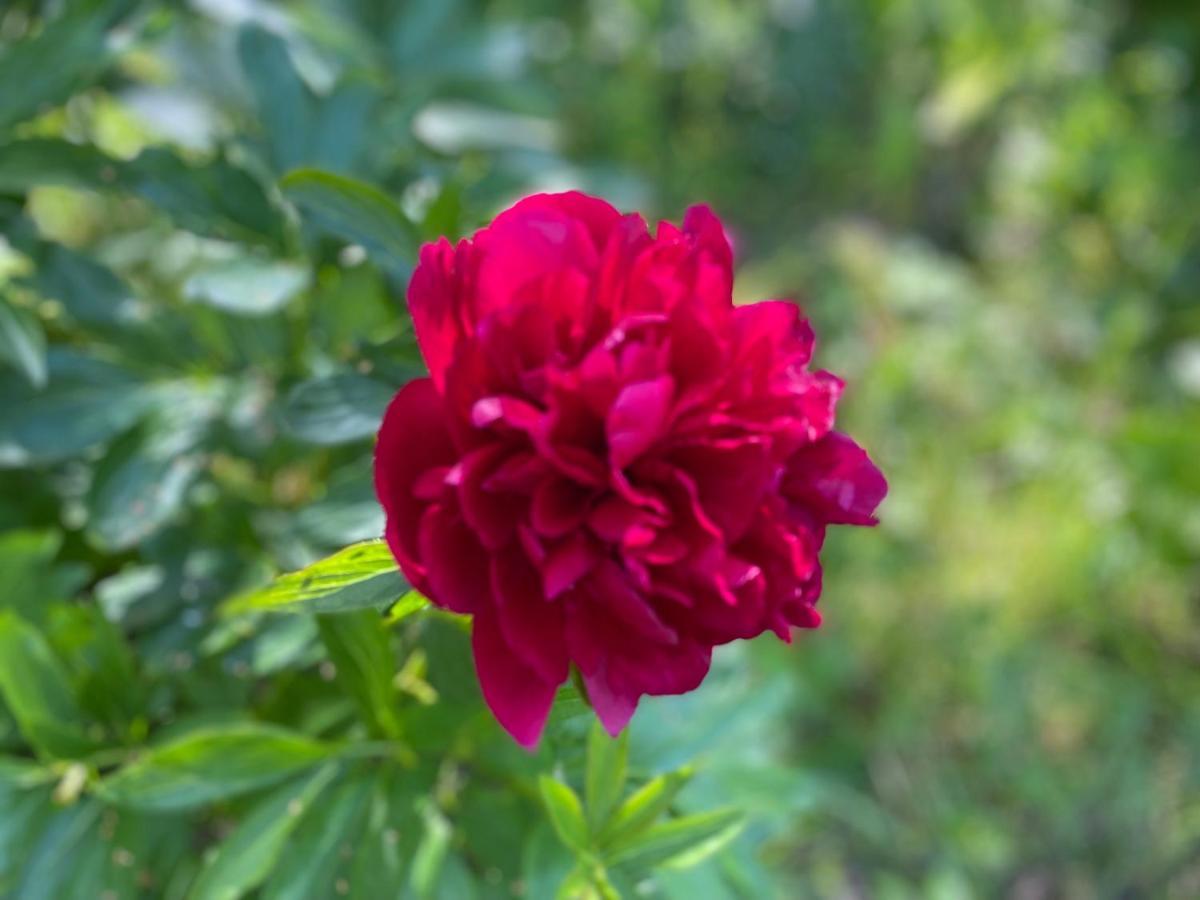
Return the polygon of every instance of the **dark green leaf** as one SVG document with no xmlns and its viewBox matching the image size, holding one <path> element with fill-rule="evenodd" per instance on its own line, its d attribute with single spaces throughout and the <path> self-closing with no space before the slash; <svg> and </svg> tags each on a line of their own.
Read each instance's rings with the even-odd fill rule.
<svg viewBox="0 0 1200 900">
<path fill-rule="evenodd" d="M 352 545 L 304 569 L 280 577 L 266 587 L 237 596 L 226 602 L 222 609 L 224 615 L 235 615 L 254 612 L 319 613 L 368 608 L 382 609 L 404 594 L 407 587 L 386 544 L 377 540 Z"/>
<path fill-rule="evenodd" d="M 301 382 L 290 392 L 283 410 L 283 421 L 286 428 L 298 437 L 315 444 L 330 445 L 365 439 L 378 431 L 384 412 L 394 393 L 388 386 L 367 377 L 351 374 L 340 374 Z"/>
<path fill-rule="evenodd" d="M 350 243 L 360 244 L 382 268 L 399 275 L 407 275 L 415 261 L 417 246 L 417 231 L 394 201 L 377 188 L 344 176 L 316 169 L 307 168 L 290 172 L 280 182 L 285 194 L 321 231 Z"/>
<path fill-rule="evenodd" d="M 293 66 L 286 42 L 278 36 L 258 26 L 247 26 L 242 29 L 238 38 L 238 53 L 247 84 L 254 97 L 259 115 L 266 130 L 273 161 L 279 171 L 286 171 L 310 161 L 309 147 L 313 130 L 315 100 Z"/>
<path fill-rule="evenodd" d="M 65 101 L 77 90 L 96 77 L 109 63 L 111 56 L 105 44 L 106 22 L 88 3 L 80 3 L 77 8 L 55 19 L 33 36 L 11 47 L 0 58 L 0 84 L 7 86 L 0 94 L 0 131 Z"/>
<path fill-rule="evenodd" d="M 262 883 L 270 874 L 302 817 L 337 774 L 337 767 L 332 764 L 322 767 L 307 778 L 279 789 L 258 803 L 235 830 L 218 847 L 215 855 L 202 871 L 189 896 L 192 900 L 234 900 Z"/>
<path fill-rule="evenodd" d="M 0 296 L 0 362 L 6 362 L 17 370 L 35 387 L 42 388 L 47 381 L 46 346 L 45 335 L 39 320 L 30 310 L 15 306 L 5 296 Z"/>
<path fill-rule="evenodd" d="M 84 848 L 93 847 L 100 842 L 100 836 L 93 829 L 101 813 L 101 805 L 89 799 L 56 812 L 51 816 L 23 864 L 20 885 L 13 895 L 20 900 L 59 900 L 73 875 L 70 865 L 63 864 Z"/>
<path fill-rule="evenodd" d="M 336 884 L 353 852 L 365 823 L 363 813 L 368 798 L 376 783 L 373 778 L 361 777 L 341 784 L 329 794 L 319 807 L 310 811 L 302 820 L 282 854 L 272 876 L 262 891 L 263 900 L 325 900 L 336 895 Z"/>
<path fill-rule="evenodd" d="M 149 811 L 172 811 L 194 808 L 277 783 L 329 757 L 331 752 L 325 745 L 304 736 L 274 726 L 247 723 L 219 728 L 198 730 L 165 744 L 149 749 L 139 758 L 100 782 L 97 790 L 107 800 L 120 806 Z"/>
<path fill-rule="evenodd" d="M 0 380 L 0 449 L 18 462 L 48 463 L 66 459 L 113 438 L 138 421 L 154 404 L 153 390 L 120 367 L 53 348 L 48 355 L 49 383 L 45 390 L 37 392 L 25 385 L 17 386 Z"/>
<path fill-rule="evenodd" d="M 50 185 L 92 190 L 114 185 L 118 180 L 120 171 L 119 163 L 90 145 L 76 144 L 60 139 L 38 138 L 16 141 L 0 146 L 0 192 L 24 193 L 37 186 Z"/>
</svg>

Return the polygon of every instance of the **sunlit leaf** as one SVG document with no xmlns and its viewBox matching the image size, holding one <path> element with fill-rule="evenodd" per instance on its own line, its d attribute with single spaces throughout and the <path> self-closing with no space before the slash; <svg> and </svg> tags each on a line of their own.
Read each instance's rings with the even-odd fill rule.
<svg viewBox="0 0 1200 900">
<path fill-rule="evenodd" d="M 717 810 L 671 820 L 655 825 L 633 838 L 616 843 L 604 854 L 607 864 L 645 872 L 659 866 L 685 867 L 696 864 L 709 855 L 716 852 L 734 838 L 745 825 L 742 812 L 735 810 Z"/>
<path fill-rule="evenodd" d="M 353 545 L 304 569 L 280 577 L 266 587 L 237 596 L 226 602 L 222 609 L 224 615 L 236 615 L 253 612 L 324 613 L 367 608 L 382 609 L 402 596 L 408 589 L 386 544 L 377 540 Z"/>
<path fill-rule="evenodd" d="M 538 781 L 541 796 L 553 826 L 560 839 L 571 848 L 583 852 L 587 850 L 589 839 L 588 828 L 580 799 L 570 787 L 563 782 L 549 776 L 541 776 Z"/>
</svg>

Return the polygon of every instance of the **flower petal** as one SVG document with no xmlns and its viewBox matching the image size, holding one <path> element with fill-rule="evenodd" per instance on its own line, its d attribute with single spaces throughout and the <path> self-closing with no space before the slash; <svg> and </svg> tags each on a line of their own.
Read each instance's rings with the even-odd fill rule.
<svg viewBox="0 0 1200 900">
<path fill-rule="evenodd" d="M 818 442 L 800 449 L 789 459 L 782 490 L 785 496 L 807 508 L 826 523 L 836 524 L 873 525 L 877 523 L 874 512 L 887 493 L 886 479 L 859 445 L 843 434 L 831 432 Z"/>
<path fill-rule="evenodd" d="M 558 685 L 544 679 L 522 663 L 504 641 L 493 613 L 485 612 L 475 616 L 472 627 L 472 641 L 476 670 L 484 698 L 497 720 L 521 746 L 532 749 L 538 742 L 549 714 Z"/>
<path fill-rule="evenodd" d="M 426 483 L 455 461 L 456 452 L 448 431 L 444 406 L 430 378 L 421 378 L 410 382 L 397 393 L 385 412 L 374 454 L 374 477 L 376 492 L 387 518 L 386 538 L 393 553 L 409 581 L 422 590 L 426 582 L 418 540 L 419 523 L 427 505 Z"/>
</svg>

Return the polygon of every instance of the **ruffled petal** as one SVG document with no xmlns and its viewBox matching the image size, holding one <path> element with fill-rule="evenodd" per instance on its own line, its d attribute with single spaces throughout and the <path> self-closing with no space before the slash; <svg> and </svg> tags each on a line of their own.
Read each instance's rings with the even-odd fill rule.
<svg viewBox="0 0 1200 900">
<path fill-rule="evenodd" d="M 505 642 L 493 613 L 483 612 L 475 616 L 472 628 L 472 644 L 477 674 L 485 701 L 499 722 L 520 745 L 531 749 L 536 746 L 547 720 L 558 685 L 544 679 L 520 661 Z"/>
<path fill-rule="evenodd" d="M 432 471 L 435 475 L 455 462 L 456 452 L 448 430 L 443 403 L 430 378 L 420 378 L 410 382 L 398 392 L 385 412 L 374 453 L 374 479 L 377 496 L 385 512 L 387 523 L 385 534 L 389 546 L 409 581 L 420 588 L 425 584 L 425 568 L 422 564 L 418 538 L 419 523 L 431 498 L 428 489 L 435 486 L 436 479 L 427 478 Z"/>
<path fill-rule="evenodd" d="M 802 505 L 824 521 L 831 524 L 873 525 L 877 523 L 874 512 L 888 492 L 886 479 L 861 447 L 848 437 L 837 432 L 831 432 L 820 441 L 800 449 L 788 461 L 786 476 L 782 487 L 784 495 L 794 502 Z"/>
</svg>

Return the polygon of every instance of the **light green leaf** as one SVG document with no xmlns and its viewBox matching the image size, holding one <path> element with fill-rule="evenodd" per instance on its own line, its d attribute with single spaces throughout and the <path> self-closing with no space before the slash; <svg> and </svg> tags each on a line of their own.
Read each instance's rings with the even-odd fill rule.
<svg viewBox="0 0 1200 900">
<path fill-rule="evenodd" d="M 185 297 L 232 313 L 257 316 L 268 315 L 281 309 L 310 283 L 308 267 L 291 262 L 272 260 L 246 256 L 209 265 L 189 278 L 183 288 Z"/>
<path fill-rule="evenodd" d="M 692 770 L 686 767 L 677 771 L 656 777 L 645 784 L 624 801 L 601 832 L 601 844 L 608 844 L 614 841 L 627 841 L 647 828 L 669 809 L 676 796 L 692 777 Z"/>
<path fill-rule="evenodd" d="M 664 866 L 681 868 L 696 864 L 728 843 L 741 831 L 746 821 L 739 810 L 723 809 L 675 819 L 655 825 L 635 837 L 615 843 L 604 855 L 607 864 L 637 871 L 649 871 L 656 867 Z"/>
<path fill-rule="evenodd" d="M 394 393 L 392 389 L 379 381 L 355 374 L 338 374 L 301 382 L 292 389 L 282 411 L 283 424 L 289 432 L 308 442 L 321 445 L 333 445 L 366 439 L 378 431 L 385 411 Z"/>
<path fill-rule="evenodd" d="M 451 834 L 451 826 L 439 810 L 429 804 L 424 811 L 424 830 L 414 855 L 410 878 L 410 883 L 413 891 L 420 900 L 433 896 L 447 855 Z"/>
<path fill-rule="evenodd" d="M 393 680 L 396 666 L 389 635 L 378 612 L 368 609 L 319 616 L 317 620 L 319 631 L 329 658 L 336 668 L 337 680 L 355 700 L 370 731 L 376 736 L 397 738 L 402 730 L 396 707 Z"/>
<path fill-rule="evenodd" d="M 99 783 L 98 792 L 108 801 L 120 806 L 149 811 L 174 811 L 194 808 L 279 782 L 329 757 L 330 748 L 307 737 L 278 727 L 254 723 L 244 723 L 221 728 L 197 730 L 173 741 L 150 749 L 142 756 Z"/>
<path fill-rule="evenodd" d="M 403 595 L 408 589 L 386 544 L 381 539 L 352 545 L 304 569 L 281 576 L 265 587 L 236 596 L 222 606 L 223 615 L 237 615 L 256 612 L 323 613 L 366 608 L 382 609 Z"/>
<path fill-rule="evenodd" d="M 41 633 L 10 610 L 0 610 L 0 692 L 25 737 L 44 754 L 51 757 L 70 758 L 86 754 L 95 748 L 84 732 L 86 721 L 74 695 L 67 672 Z"/>
<path fill-rule="evenodd" d="M 330 764 L 322 767 L 305 779 L 280 788 L 253 808 L 239 826 L 222 842 L 215 855 L 201 873 L 189 896 L 193 900 L 234 900 L 262 883 L 270 874 L 302 816 L 337 774 L 337 765 Z"/>
<path fill-rule="evenodd" d="M 14 305 L 6 298 L 0 295 L 0 361 L 6 361 L 24 376 L 34 387 L 42 388 L 47 382 L 46 341 L 40 321 L 31 311 Z"/>
<path fill-rule="evenodd" d="M 588 741 L 585 783 L 585 805 L 591 833 L 598 833 L 620 801 L 625 782 L 628 751 L 627 730 L 614 739 L 610 736 L 597 719 L 590 730 Z"/>
<path fill-rule="evenodd" d="M 377 188 L 353 179 L 317 169 L 305 168 L 288 173 L 280 182 L 283 192 L 319 229 L 346 242 L 359 244 L 374 258 L 377 264 L 395 274 L 407 275 L 415 261 L 418 238 L 416 230 L 395 202 Z"/>
<path fill-rule="evenodd" d="M 77 854 L 86 855 L 86 851 L 100 842 L 100 837 L 93 829 L 102 811 L 101 805 L 89 799 L 53 813 L 49 818 L 37 841 L 30 849 L 28 857 L 23 860 L 20 885 L 12 895 L 20 900 L 57 900 L 64 895 L 64 890 L 71 882 L 63 882 L 74 874 L 70 865 L 64 865 L 65 860 L 76 858 Z"/>
<path fill-rule="evenodd" d="M 568 785 L 550 776 L 540 776 L 539 781 L 539 789 L 553 826 L 560 838 L 566 845 L 579 852 L 587 852 L 589 844 L 589 834 L 580 799 Z"/>
</svg>

